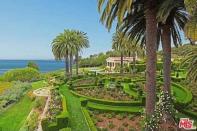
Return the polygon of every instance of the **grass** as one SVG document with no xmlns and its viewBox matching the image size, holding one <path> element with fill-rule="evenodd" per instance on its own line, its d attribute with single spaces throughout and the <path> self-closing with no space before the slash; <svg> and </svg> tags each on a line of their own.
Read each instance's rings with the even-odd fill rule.
<svg viewBox="0 0 197 131">
<path fill-rule="evenodd" d="M 0 93 L 1 95 L 4 91 L 12 86 L 12 83 L 8 82 L 0 82 Z"/>
<path fill-rule="evenodd" d="M 109 111 L 125 112 L 138 113 L 142 111 L 142 107 L 138 106 L 115 106 L 109 105 L 101 104 L 90 102 L 88 102 L 87 107 L 89 108 L 102 110 Z"/>
<path fill-rule="evenodd" d="M 134 97 L 137 98 L 138 97 L 138 93 L 136 91 L 132 90 L 129 88 L 129 84 L 128 83 L 124 83 L 123 85 L 125 93 L 129 94 L 129 95 Z"/>
<path fill-rule="evenodd" d="M 18 131 L 25 121 L 34 104 L 34 103 L 26 94 L 20 101 L 9 108 L 4 112 L 5 113 L 0 114 L 0 130 L 5 131 Z M 43 81 L 38 81 L 40 82 L 36 82 L 32 83 L 32 89 L 35 89 L 40 88 L 44 85 Z"/>
<path fill-rule="evenodd" d="M 69 121 L 69 125 L 73 131 L 89 131 L 89 129 L 84 116 L 81 109 L 80 99 L 74 96 L 73 95 L 70 91 L 66 85 L 62 86 L 61 86 L 60 90 L 61 94 L 62 94 L 66 97 L 68 110 L 70 117 Z"/>
</svg>

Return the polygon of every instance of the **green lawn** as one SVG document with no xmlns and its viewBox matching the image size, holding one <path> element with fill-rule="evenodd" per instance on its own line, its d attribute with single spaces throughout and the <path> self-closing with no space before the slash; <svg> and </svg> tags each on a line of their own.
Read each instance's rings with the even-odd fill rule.
<svg viewBox="0 0 197 131">
<path fill-rule="evenodd" d="M 34 103 L 35 102 L 31 101 L 29 97 L 25 95 L 20 101 L 9 108 L 4 112 L 5 113 L 0 114 L 0 131 L 2 128 L 2 131 L 18 131 L 23 124 L 32 108 Z M 44 85 L 43 81 L 38 81 L 40 82 L 34 82 L 32 85 L 32 89 L 35 89 L 40 88 Z"/>
<path fill-rule="evenodd" d="M 63 86 L 60 88 L 61 94 L 62 94 L 66 97 L 68 109 L 70 117 L 69 121 L 70 127 L 71 127 L 73 131 L 89 131 L 89 129 L 84 117 L 84 116 L 82 112 L 80 103 L 80 99 L 72 95 L 72 94 L 69 90 L 67 86 Z"/>
</svg>

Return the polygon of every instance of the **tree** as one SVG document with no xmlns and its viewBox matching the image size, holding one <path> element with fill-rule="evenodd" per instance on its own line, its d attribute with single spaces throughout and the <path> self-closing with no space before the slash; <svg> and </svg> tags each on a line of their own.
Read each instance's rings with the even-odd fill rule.
<svg viewBox="0 0 197 131">
<path fill-rule="evenodd" d="M 126 52 L 128 53 L 129 57 L 132 56 L 133 60 L 133 70 L 132 68 L 133 72 L 134 74 L 135 72 L 136 59 L 138 55 L 143 56 L 144 56 L 145 52 L 143 47 L 141 47 L 137 44 L 135 42 L 131 41 L 132 42 L 128 42 L 126 46 Z"/>
<path fill-rule="evenodd" d="M 182 33 L 188 20 L 188 15 L 186 11 L 185 5 L 183 0 L 178 0 L 170 1 L 172 0 L 167 0 L 163 2 L 162 2 L 157 15 L 160 29 L 158 34 L 159 38 L 157 39 L 161 40 L 163 51 L 164 62 L 163 66 L 164 78 L 164 86 L 163 90 L 164 92 L 168 92 L 170 95 L 171 77 L 171 39 L 173 40 L 173 44 L 177 47 L 182 44 L 182 41 L 180 33 L 182 30 Z"/>
<path fill-rule="evenodd" d="M 76 61 L 76 69 L 77 67 L 76 71 L 78 75 L 78 54 L 81 49 L 86 48 L 89 46 L 88 37 L 87 39 L 86 33 L 80 31 L 74 30 L 70 30 L 66 29 L 68 30 L 64 30 L 64 33 L 60 33 L 53 41 L 52 44 L 52 51 L 55 57 L 55 59 L 60 60 L 63 58 L 65 59 L 65 63 L 66 73 L 67 76 L 72 76 L 73 58 L 75 55 Z"/>
<path fill-rule="evenodd" d="M 159 44 L 162 43 L 164 59 L 164 91 L 166 91 L 170 92 L 170 86 L 171 76 L 170 70 L 171 72 L 170 66 L 171 68 L 171 37 L 173 41 L 173 43 L 177 48 L 182 42 L 181 36 L 180 34 L 181 30 L 183 31 L 185 25 L 188 19 L 188 15 L 185 10 L 183 1 L 175 1 L 167 0 L 163 2 L 160 2 L 159 6 L 159 10 L 157 13 L 158 27 L 157 32 L 157 47 L 159 47 Z M 142 7 L 136 12 L 131 13 L 126 16 L 125 21 L 120 27 L 120 29 L 128 35 L 130 39 L 135 40 L 142 46 L 144 46 L 145 42 L 146 32 L 146 21 L 144 15 L 144 8 Z M 133 18 L 133 21 L 130 21 L 131 18 Z"/>
<path fill-rule="evenodd" d="M 182 63 L 182 64 L 187 66 L 188 67 L 188 71 L 187 78 L 191 80 L 192 81 L 197 82 L 197 45 L 193 45 L 193 46 L 190 47 L 192 48 L 189 48 L 183 52 L 183 55 L 186 56 Z"/>
<path fill-rule="evenodd" d="M 70 42 L 70 38 L 69 38 L 71 34 L 69 30 L 64 30 L 64 33 L 61 33 L 57 36 L 56 37 L 53 41 L 52 44 L 52 49 L 53 55 L 54 55 L 56 60 L 60 60 L 64 59 L 65 61 L 65 76 L 69 76 L 69 58 Z"/>
<path fill-rule="evenodd" d="M 37 69 L 35 70 L 39 70 L 39 67 L 37 63 L 32 61 L 29 61 L 27 65 L 27 67 Z"/>
<path fill-rule="evenodd" d="M 185 4 L 188 12 L 189 12 L 191 16 L 190 15 L 190 19 L 185 28 L 185 32 L 187 37 L 193 45 L 194 43 L 195 45 L 195 41 L 197 41 L 197 1 L 195 0 L 185 0 Z"/>
<path fill-rule="evenodd" d="M 119 25 L 124 22 L 123 21 L 127 15 L 133 12 L 137 12 L 139 8 L 142 8 L 139 6 L 143 6 L 147 8 L 146 9 L 143 13 L 145 14 L 146 38 L 146 51 L 147 57 L 146 72 L 147 70 L 146 81 L 147 94 L 146 101 L 146 113 L 147 117 L 151 116 L 154 112 L 155 106 L 155 100 L 156 92 L 155 94 L 156 82 L 156 60 L 157 54 L 156 56 L 157 45 L 156 47 L 157 41 L 157 26 L 156 13 L 157 15 L 156 4 L 157 6 L 156 0 L 149 0 L 145 1 L 135 0 L 137 1 L 129 0 L 99 0 L 98 5 L 99 12 L 102 14 L 101 17 L 101 21 L 105 24 L 108 29 L 110 29 L 114 20 L 117 18 L 118 22 L 117 25 Z M 136 19 L 130 18 L 128 23 L 135 20 Z M 129 28 L 133 28 L 133 26 L 129 26 Z M 102 7 L 105 6 L 104 8 Z M 140 7 L 138 8 L 135 7 Z"/>
<path fill-rule="evenodd" d="M 79 61 L 79 52 L 84 48 L 88 48 L 89 46 L 89 41 L 86 33 L 85 33 L 81 31 L 76 31 L 76 46 L 77 44 L 76 48 L 76 52 L 75 56 L 76 62 L 76 74 L 78 75 Z"/>
<path fill-rule="evenodd" d="M 124 53 L 126 50 L 126 46 L 129 41 L 128 42 L 128 38 L 127 38 L 123 35 L 124 34 L 120 32 L 116 32 L 113 36 L 112 41 L 112 49 L 113 49 L 120 52 L 121 56 L 120 54 L 121 61 L 120 68 L 120 74 L 123 74 L 123 63 L 124 65 L 123 61 Z"/>
</svg>

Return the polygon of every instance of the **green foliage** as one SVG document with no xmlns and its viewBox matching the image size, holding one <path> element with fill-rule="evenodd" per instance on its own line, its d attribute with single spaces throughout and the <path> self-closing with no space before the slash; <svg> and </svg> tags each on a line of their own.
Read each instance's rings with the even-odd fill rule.
<svg viewBox="0 0 197 131">
<path fill-rule="evenodd" d="M 39 68 L 38 64 L 33 61 L 29 61 L 27 65 L 27 67 L 32 68 L 38 70 L 39 70 Z"/>
<path fill-rule="evenodd" d="M 39 79 L 40 79 L 40 75 L 38 71 L 36 69 L 30 68 L 22 68 L 20 69 L 14 69 L 6 72 L 3 76 L 4 80 L 7 81 L 15 81 L 30 82 L 35 81 Z"/>
<path fill-rule="evenodd" d="M 108 100 L 98 99 L 82 95 L 77 93 L 73 91 L 70 91 L 73 95 L 84 98 L 88 99 L 88 101 L 100 104 L 112 105 L 117 106 L 142 106 L 142 102 L 140 101 L 130 101 L 132 102 L 128 101 L 114 101 Z"/>
<path fill-rule="evenodd" d="M 187 89 L 186 88 L 181 86 L 181 85 L 174 83 L 172 83 L 173 94 L 175 98 L 175 103 L 178 107 L 178 105 L 181 106 L 179 105 L 185 106 L 191 102 L 193 97 L 192 98 L 192 93 Z"/>
<path fill-rule="evenodd" d="M 142 107 L 138 106 L 131 106 L 133 107 L 127 106 L 117 106 L 109 105 L 101 104 L 90 102 L 88 102 L 87 107 L 91 109 L 96 109 L 105 111 L 109 111 L 124 112 L 139 113 L 142 111 Z"/>
<path fill-rule="evenodd" d="M 62 95 L 66 98 L 67 102 L 67 106 L 69 109 L 69 119 L 70 117 L 69 121 L 69 125 L 72 129 L 74 131 L 88 131 L 89 129 L 83 114 L 81 108 L 81 106 L 80 99 L 72 95 L 72 94 L 68 88 L 69 87 L 65 85 L 61 85 L 63 86 L 60 86 L 60 91 Z"/>
<path fill-rule="evenodd" d="M 24 125 L 20 130 L 21 131 L 35 131 L 37 128 L 38 123 L 39 119 L 39 114 L 40 116 L 39 112 L 35 111 L 32 113 L 31 114 L 29 117 L 29 120 L 28 118 Z"/>
<path fill-rule="evenodd" d="M 87 122 L 89 127 L 91 131 L 97 131 L 97 130 L 89 114 L 87 109 L 83 107 L 81 109 L 85 118 L 86 118 L 86 122 Z"/>
<path fill-rule="evenodd" d="M 24 94 L 27 90 L 31 88 L 31 84 L 28 83 L 16 82 L 14 83 L 13 83 L 12 87 L 3 92 L 0 96 L 0 109 L 5 108 L 9 105 L 15 102 L 19 101 L 19 100 Z"/>
<path fill-rule="evenodd" d="M 47 118 L 42 121 L 42 125 L 43 131 L 51 131 L 58 130 L 63 128 L 68 127 L 68 123 L 69 115 L 67 108 L 66 98 L 64 97 L 62 97 L 62 104 L 63 110 L 60 115 L 58 115 L 56 116 L 56 120 L 53 122 L 52 122 Z"/>
</svg>

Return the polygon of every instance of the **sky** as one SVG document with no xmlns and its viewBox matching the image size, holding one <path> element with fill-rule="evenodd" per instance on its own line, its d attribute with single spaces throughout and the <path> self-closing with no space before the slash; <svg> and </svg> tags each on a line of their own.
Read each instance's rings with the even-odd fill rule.
<svg viewBox="0 0 197 131">
<path fill-rule="evenodd" d="M 114 32 L 114 28 L 109 32 L 99 21 L 100 16 L 97 10 L 97 0 L 2 0 L 0 6 L 0 59 L 54 59 L 53 55 L 51 51 L 51 42 L 55 37 L 65 29 L 75 29 L 80 30 L 86 32 L 89 38 L 90 44 L 90 48 L 84 50 L 81 54 L 84 57 L 97 53 L 104 52 L 111 49 L 111 43 L 112 35 Z"/>
</svg>

